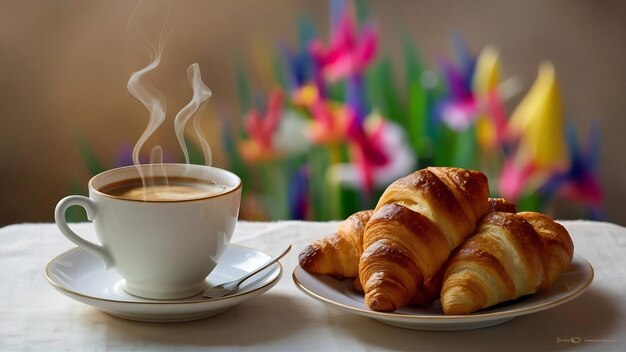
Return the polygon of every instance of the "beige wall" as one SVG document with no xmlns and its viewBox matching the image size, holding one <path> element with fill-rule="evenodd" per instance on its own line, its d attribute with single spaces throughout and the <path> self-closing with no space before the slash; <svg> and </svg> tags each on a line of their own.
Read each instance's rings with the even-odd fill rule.
<svg viewBox="0 0 626 352">
<path fill-rule="evenodd" d="M 137 2 L 132 1 L 0 1 L 0 225 L 28 221 L 51 221 L 55 203 L 69 192 L 68 185 L 72 178 L 86 184 L 88 176 L 76 147 L 76 137 L 84 136 L 104 163 L 111 165 L 121 144 L 134 144 L 147 123 L 148 113 L 125 89 L 130 73 L 148 64 L 148 55 L 126 31 L 129 16 Z M 607 213 L 610 221 L 626 225 L 626 216 L 619 205 L 626 195 L 626 186 L 622 181 L 626 173 L 626 159 L 623 154 L 626 105 L 623 95 L 626 90 L 626 5 L 618 1 L 374 1 L 369 4 L 381 30 L 381 49 L 398 60 L 401 34 L 406 31 L 418 45 L 430 65 L 437 56 L 450 54 L 450 32 L 459 29 L 474 50 L 491 43 L 500 49 L 505 74 L 519 76 L 527 86 L 532 83 L 539 63 L 546 58 L 554 62 L 560 82 L 567 115 L 583 129 L 591 119 L 598 119 L 603 132 L 600 178 L 606 192 Z M 167 96 L 170 125 L 175 113 L 185 105 L 191 94 L 185 75 L 185 68 L 193 62 L 199 62 L 204 79 L 214 92 L 207 111 L 225 111 L 231 114 L 238 113 L 234 74 L 236 60 L 250 56 L 260 42 L 274 44 L 280 39 L 293 42 L 298 15 L 308 14 L 325 34 L 328 26 L 326 1 L 251 0 L 219 1 L 172 1 L 180 11 L 181 19 L 165 50 L 162 65 L 149 79 Z M 149 144 L 159 144 L 177 156 L 179 151 L 171 128 L 161 128 Z M 215 117 L 209 117 L 204 126 L 211 138 L 217 138 Z M 556 211 L 559 217 L 577 216 L 565 207 Z M 148 3 L 144 15 L 151 16 L 156 13 Z M 223 156 L 217 155 L 217 164 L 224 163 Z"/>
</svg>

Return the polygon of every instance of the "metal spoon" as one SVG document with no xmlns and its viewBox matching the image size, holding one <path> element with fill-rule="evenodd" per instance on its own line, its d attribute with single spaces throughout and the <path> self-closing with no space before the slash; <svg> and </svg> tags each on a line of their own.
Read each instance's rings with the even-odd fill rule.
<svg viewBox="0 0 626 352">
<path fill-rule="evenodd" d="M 211 298 L 217 298 L 222 297 L 239 289 L 240 285 L 245 281 L 275 263 L 289 252 L 292 246 L 290 244 L 281 254 L 273 258 L 265 264 L 241 278 L 212 287 L 207 288 L 202 294 L 204 297 Z"/>
</svg>

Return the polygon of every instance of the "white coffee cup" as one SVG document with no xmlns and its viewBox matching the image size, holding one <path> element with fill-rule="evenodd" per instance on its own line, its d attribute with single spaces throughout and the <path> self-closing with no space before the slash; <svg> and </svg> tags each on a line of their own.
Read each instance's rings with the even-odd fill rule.
<svg viewBox="0 0 626 352">
<path fill-rule="evenodd" d="M 241 179 L 231 172 L 218 168 L 199 165 L 177 164 L 160 164 L 123 167 L 106 171 L 95 176 L 88 182 L 89 197 L 73 195 L 60 200 L 55 209 L 55 220 L 62 233 L 71 241 L 103 259 L 107 269 L 114 268 L 125 280 L 123 287 L 129 294 L 154 299 L 176 299 L 192 296 L 202 291 L 206 286 L 206 278 L 215 267 L 231 239 L 238 217 L 242 186 Z M 204 181 L 222 188 L 218 193 L 190 194 L 178 194 L 174 186 L 170 196 L 165 195 L 165 199 L 127 199 L 123 196 L 111 194 L 117 185 L 132 184 L 131 180 L 137 180 L 142 176 L 163 181 L 165 175 L 170 181 L 175 180 L 172 187 L 185 180 Z M 71 230 L 65 219 L 65 211 L 74 204 L 85 208 L 89 219 L 93 221 L 100 244 L 88 241 Z"/>
</svg>

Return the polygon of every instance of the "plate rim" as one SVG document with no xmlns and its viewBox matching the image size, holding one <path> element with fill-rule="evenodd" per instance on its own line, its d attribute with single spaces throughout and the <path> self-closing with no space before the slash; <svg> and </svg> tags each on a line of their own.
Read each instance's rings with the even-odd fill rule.
<svg viewBox="0 0 626 352">
<path fill-rule="evenodd" d="M 132 301 L 120 299 L 113 299 L 93 296 L 70 289 L 57 282 L 52 278 L 50 273 L 51 265 L 61 257 L 70 254 L 70 252 L 79 251 L 91 254 L 86 250 L 80 247 L 73 247 L 57 255 L 48 262 L 44 269 L 44 275 L 48 282 L 56 289 L 68 294 L 90 300 L 119 304 L 142 305 L 188 305 L 212 303 L 216 303 L 220 301 L 224 301 L 255 293 L 256 291 L 261 290 L 275 282 L 282 277 L 283 269 L 281 262 L 277 262 L 269 268 L 274 268 L 269 274 L 277 276 L 258 287 L 250 290 L 222 297 L 216 298 L 196 300 L 188 300 L 186 301 L 178 299 L 170 300 L 150 300 L 145 297 L 146 301 Z M 229 247 L 237 247 L 257 252 L 265 255 L 269 258 L 272 258 L 266 253 L 250 247 L 236 244 L 230 244 Z"/>
<path fill-rule="evenodd" d="M 570 294 L 555 301 L 546 302 L 525 308 L 520 308 L 509 311 L 502 311 L 462 315 L 442 315 L 432 316 L 401 314 L 392 312 L 380 312 L 369 309 L 365 309 L 338 302 L 314 292 L 303 284 L 297 277 L 296 271 L 299 270 L 306 272 L 300 265 L 296 265 L 292 274 L 292 279 L 297 287 L 303 292 L 313 298 L 325 303 L 349 312 L 379 320 L 419 324 L 449 324 L 470 323 L 491 320 L 513 318 L 552 308 L 567 302 L 576 298 L 586 291 L 591 285 L 595 276 L 595 272 L 590 262 L 580 255 L 574 254 L 573 258 L 582 262 L 589 270 L 590 274 L 586 282 L 582 282 L 580 287 Z M 314 275 L 319 274 L 312 274 L 307 272 L 307 274 Z"/>
</svg>

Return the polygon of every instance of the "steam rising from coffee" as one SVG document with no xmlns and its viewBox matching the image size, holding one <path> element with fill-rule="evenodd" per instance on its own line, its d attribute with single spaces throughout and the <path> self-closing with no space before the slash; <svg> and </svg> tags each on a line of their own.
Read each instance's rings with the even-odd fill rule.
<svg viewBox="0 0 626 352">
<path fill-rule="evenodd" d="M 131 36 L 138 36 L 140 41 L 148 50 L 153 59 L 147 66 L 133 73 L 130 78 L 127 84 L 128 91 L 136 98 L 143 103 L 150 113 L 149 123 L 137 142 L 133 150 L 132 157 L 133 162 L 136 166 L 140 164 L 139 155 L 142 147 L 148 139 L 164 121 L 166 117 L 166 105 L 164 96 L 158 89 L 150 85 L 145 81 L 144 77 L 159 66 L 164 48 L 173 31 L 175 26 L 167 27 L 170 23 L 170 15 L 171 13 L 168 2 L 168 11 L 159 33 L 158 42 L 156 47 L 147 39 L 142 34 L 138 27 L 138 21 L 136 17 L 143 1 L 140 1 L 131 14 L 129 19 L 127 31 Z M 151 154 L 151 159 L 159 153 L 154 148 Z"/>
<path fill-rule="evenodd" d="M 162 26 L 156 46 L 142 36 L 141 40 L 150 52 L 152 60 L 148 65 L 132 74 L 127 84 L 128 91 L 144 105 L 149 110 L 149 121 L 146 128 L 133 148 L 132 157 L 133 163 L 137 166 L 141 165 L 140 156 L 141 149 L 146 142 L 166 120 L 166 101 L 163 94 L 156 88 L 146 82 L 145 76 L 156 69 L 160 65 L 163 51 L 167 42 L 174 30 L 175 25 L 168 28 L 171 13 L 168 2 L 168 10 L 167 17 Z M 210 166 L 212 162 L 212 156 L 210 147 L 202 131 L 198 112 L 202 104 L 213 94 L 202 80 L 198 63 L 193 63 L 187 69 L 187 76 L 193 92 L 193 96 L 188 104 L 179 111 L 175 118 L 174 128 L 177 139 L 183 151 L 186 164 L 191 163 L 185 137 L 185 129 L 189 121 L 194 117 L 194 131 L 203 151 L 205 165 Z M 151 151 L 150 156 L 151 170 L 157 167 L 163 163 L 163 150 L 157 145 Z M 146 178 L 141 168 L 137 167 L 143 183 L 144 187 L 149 185 L 151 177 Z M 133 12 L 129 21 L 129 34 L 131 31 L 131 26 L 135 21 L 135 15 L 142 2 L 140 2 Z M 150 177 L 155 174 L 151 171 Z"/>
<path fill-rule="evenodd" d="M 193 96 L 191 100 L 177 115 L 175 119 L 175 130 L 177 138 L 183 150 L 186 162 L 189 163 L 189 155 L 184 137 L 184 130 L 189 119 L 195 115 L 194 124 L 194 129 L 203 149 L 206 164 L 211 165 L 211 151 L 208 143 L 204 137 L 198 121 L 199 121 L 197 112 L 202 103 L 206 101 L 212 94 L 211 90 L 207 87 L 201 79 L 201 74 L 198 64 L 194 63 L 187 68 L 187 75 L 189 82 L 193 89 Z"/>
<path fill-rule="evenodd" d="M 143 103 L 148 110 L 150 114 L 149 122 L 147 127 L 142 134 L 134 147 L 132 157 L 133 162 L 136 166 L 140 164 L 139 155 L 142 147 L 148 139 L 164 121 L 166 116 L 166 112 L 165 99 L 160 91 L 144 82 L 143 77 L 149 72 L 153 70 L 159 65 L 161 58 L 161 47 L 153 60 L 147 67 L 133 73 L 128 82 L 127 87 L 130 93 L 136 98 Z"/>
</svg>

